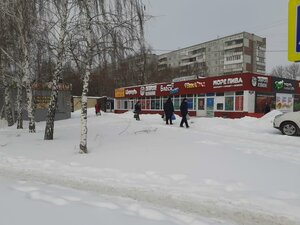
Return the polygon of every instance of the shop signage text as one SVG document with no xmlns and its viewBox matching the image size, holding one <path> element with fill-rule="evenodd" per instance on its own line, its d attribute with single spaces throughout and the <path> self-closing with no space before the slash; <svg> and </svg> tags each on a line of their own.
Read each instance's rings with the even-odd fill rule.
<svg viewBox="0 0 300 225">
<path fill-rule="evenodd" d="M 253 87 L 266 88 L 268 87 L 268 79 L 267 77 L 257 76 L 253 76 L 251 80 L 251 83 Z"/>
<path fill-rule="evenodd" d="M 140 95 L 142 96 L 146 95 L 144 96 L 152 96 L 156 95 L 157 85 L 147 85 L 149 86 L 144 86 L 140 88 Z"/>
<path fill-rule="evenodd" d="M 238 86 L 242 86 L 243 84 L 243 79 L 240 77 L 236 77 L 238 78 L 229 78 L 214 80 L 213 83 L 213 87 L 216 88 L 225 87 Z"/>
<path fill-rule="evenodd" d="M 197 81 L 198 82 L 190 82 L 184 83 L 184 87 L 188 89 L 199 88 L 203 87 L 204 89 L 205 85 L 205 82 L 201 82 Z"/>
<path fill-rule="evenodd" d="M 163 92 L 170 92 L 174 87 L 174 83 L 170 84 L 164 85 L 160 85 L 160 91 Z"/>
<path fill-rule="evenodd" d="M 295 89 L 293 83 L 291 82 L 286 81 L 282 80 L 278 81 L 280 80 L 278 80 L 274 82 L 274 86 L 276 91 L 295 91 Z"/>
<path fill-rule="evenodd" d="M 125 95 L 136 95 L 138 93 L 136 89 L 128 89 L 125 91 Z"/>
<path fill-rule="evenodd" d="M 125 89 L 123 88 L 118 88 L 120 89 L 116 89 L 115 92 L 115 97 L 118 98 L 125 97 Z"/>
</svg>

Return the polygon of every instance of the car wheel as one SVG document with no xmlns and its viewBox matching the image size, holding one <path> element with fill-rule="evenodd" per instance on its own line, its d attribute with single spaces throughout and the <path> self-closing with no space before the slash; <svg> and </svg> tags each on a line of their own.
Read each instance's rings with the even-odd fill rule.
<svg viewBox="0 0 300 225">
<path fill-rule="evenodd" d="M 296 124 L 292 122 L 285 122 L 281 125 L 280 129 L 282 133 L 282 134 L 290 136 L 293 136 L 297 134 L 298 130 L 298 128 Z"/>
</svg>

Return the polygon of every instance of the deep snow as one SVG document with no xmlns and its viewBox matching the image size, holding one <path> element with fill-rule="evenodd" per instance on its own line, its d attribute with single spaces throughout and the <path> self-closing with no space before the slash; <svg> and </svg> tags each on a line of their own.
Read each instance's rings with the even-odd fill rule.
<svg viewBox="0 0 300 225">
<path fill-rule="evenodd" d="M 88 146 L 89 154 L 79 154 L 80 126 L 79 112 L 73 113 L 71 119 L 55 122 L 54 141 L 43 141 L 45 122 L 37 123 L 37 134 L 30 134 L 27 129 L 19 130 L 14 127 L 7 128 L 4 121 L 0 121 L 0 195 L 1 225 L 34 224 L 81 224 L 85 220 L 89 224 L 143 224 L 226 225 L 274 224 L 289 225 L 300 224 L 300 146 L 299 137 L 282 136 L 279 131 L 272 127 L 272 120 L 279 111 L 273 111 L 259 119 L 247 117 L 240 119 L 206 118 L 191 118 L 189 129 L 179 127 L 179 116 L 173 125 L 165 125 L 159 115 L 141 115 L 141 121 L 134 121 L 132 112 L 121 114 L 102 113 L 99 117 L 94 116 L 94 112 L 90 109 L 88 120 Z M 68 219 L 59 220 L 60 212 Z"/>
</svg>

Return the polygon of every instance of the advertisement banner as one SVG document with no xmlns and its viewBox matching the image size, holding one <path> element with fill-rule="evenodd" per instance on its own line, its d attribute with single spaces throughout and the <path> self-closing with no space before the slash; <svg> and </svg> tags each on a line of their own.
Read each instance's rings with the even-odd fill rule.
<svg viewBox="0 0 300 225">
<path fill-rule="evenodd" d="M 34 96 L 34 100 L 36 109 L 48 109 L 51 98 L 50 96 Z"/>
<path fill-rule="evenodd" d="M 120 89 L 115 89 L 115 98 L 120 98 L 125 97 L 125 89 L 123 88 L 118 88 Z"/>
<path fill-rule="evenodd" d="M 276 96 L 276 109 L 281 111 L 284 112 L 292 112 L 293 110 L 294 99 L 292 94 L 287 94 L 277 93 Z"/>
<path fill-rule="evenodd" d="M 295 89 L 296 84 L 294 80 L 292 80 L 281 78 L 275 78 L 274 76 L 272 86 L 273 86 L 273 90 L 274 92 L 287 93 L 294 93 L 296 89 L 296 87 Z"/>
</svg>

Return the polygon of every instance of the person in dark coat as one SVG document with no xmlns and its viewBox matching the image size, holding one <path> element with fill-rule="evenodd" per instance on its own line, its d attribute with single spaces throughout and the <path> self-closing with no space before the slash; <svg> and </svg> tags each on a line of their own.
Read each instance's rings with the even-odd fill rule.
<svg viewBox="0 0 300 225">
<path fill-rule="evenodd" d="M 136 119 L 136 120 L 140 120 L 140 117 L 139 116 L 141 112 L 141 106 L 140 101 L 137 101 L 135 105 L 134 115 Z"/>
<path fill-rule="evenodd" d="M 266 114 L 270 112 L 270 105 L 267 101 L 264 108 L 264 114 Z"/>
<path fill-rule="evenodd" d="M 188 106 L 187 100 L 188 99 L 184 98 L 181 103 L 180 108 L 182 118 L 181 120 L 180 127 L 183 127 L 183 123 L 185 123 L 187 129 L 188 128 L 189 128 L 188 122 L 187 122 Z"/>
<path fill-rule="evenodd" d="M 163 107 L 166 119 L 166 124 L 169 124 L 169 120 L 171 125 L 172 123 L 172 116 L 174 112 L 174 108 L 173 103 L 171 99 L 171 98 L 170 96 L 164 104 L 164 107 Z"/>
</svg>

